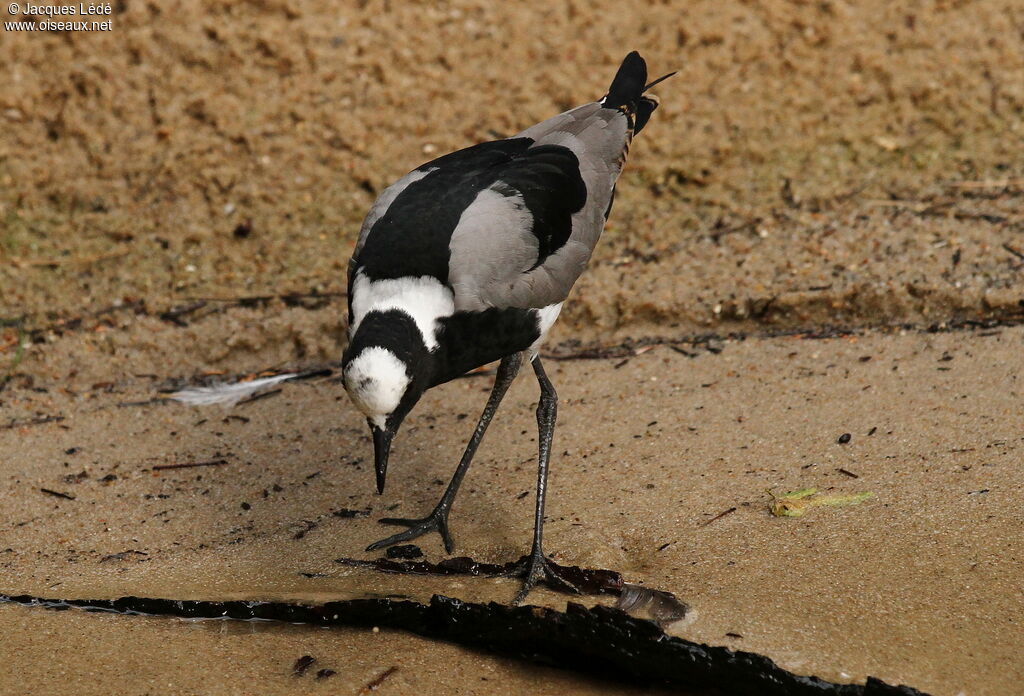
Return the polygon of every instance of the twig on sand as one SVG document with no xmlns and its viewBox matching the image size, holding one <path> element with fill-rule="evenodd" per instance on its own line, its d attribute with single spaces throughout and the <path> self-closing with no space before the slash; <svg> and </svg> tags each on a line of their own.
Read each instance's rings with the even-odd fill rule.
<svg viewBox="0 0 1024 696">
<path fill-rule="evenodd" d="M 734 512 L 737 510 L 737 507 L 732 507 L 705 521 L 701 522 L 697 527 L 705 527 Z"/>
<path fill-rule="evenodd" d="M 968 181 L 955 182 L 949 185 L 954 188 L 969 189 L 996 188 L 1002 188 L 1019 187 L 1024 186 L 1024 178 L 1009 178 L 1011 179 L 991 180 Z"/>
<path fill-rule="evenodd" d="M 237 402 L 238 406 L 250 403 L 266 398 L 278 395 L 282 392 L 282 388 L 277 388 L 265 392 L 254 394 L 251 396 Z"/>
<path fill-rule="evenodd" d="M 68 500 L 75 500 L 75 496 L 73 495 L 61 492 L 46 488 L 40 488 L 39 490 L 43 493 L 56 497 Z"/>
<path fill-rule="evenodd" d="M 343 292 L 310 292 L 304 293 L 294 292 L 290 293 L 271 295 L 228 297 L 197 297 L 192 299 L 198 302 L 216 302 L 231 306 L 254 307 L 268 304 L 276 300 L 282 302 L 288 306 L 298 306 L 308 301 L 319 302 L 320 306 L 332 300 L 348 296 Z"/>
<path fill-rule="evenodd" d="M 1010 253 L 1019 259 L 1024 260 L 1024 253 L 1021 252 L 1014 248 L 1008 243 L 1002 244 L 1002 248 Z"/>
<path fill-rule="evenodd" d="M 226 459 L 217 459 L 208 461 L 160 465 L 156 465 L 151 468 L 155 471 L 160 470 L 168 470 L 200 467 L 225 465 L 228 463 Z"/>
<path fill-rule="evenodd" d="M 359 692 L 362 695 L 368 694 L 376 690 L 381 684 L 398 670 L 398 666 L 392 666 L 365 685 Z"/>
<path fill-rule="evenodd" d="M 112 252 L 78 257 L 68 257 L 48 259 L 24 259 L 16 258 L 12 259 L 13 264 L 18 268 L 29 267 L 42 267 L 57 268 L 63 265 L 71 265 L 75 264 L 90 265 L 97 262 L 122 257 L 129 253 L 129 249 L 124 249 Z"/>
<path fill-rule="evenodd" d="M 65 416 L 42 416 L 35 418 L 21 421 L 13 420 L 6 424 L 0 425 L 0 429 L 11 429 L 44 424 L 54 422 L 59 422 L 65 420 Z"/>
<path fill-rule="evenodd" d="M 200 300 L 183 306 L 175 307 L 163 312 L 158 315 L 161 320 L 167 321 L 175 324 L 180 327 L 184 327 L 189 326 L 183 317 L 187 316 L 201 309 L 207 305 L 207 300 Z"/>
</svg>

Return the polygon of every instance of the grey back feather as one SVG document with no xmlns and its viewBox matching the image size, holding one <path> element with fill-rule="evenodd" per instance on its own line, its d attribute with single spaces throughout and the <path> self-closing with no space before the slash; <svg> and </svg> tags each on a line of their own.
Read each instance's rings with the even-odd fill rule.
<svg viewBox="0 0 1024 696">
<path fill-rule="evenodd" d="M 452 238 L 449 283 L 454 287 L 456 310 L 475 310 L 491 307 L 540 308 L 563 301 L 586 266 L 599 238 L 631 134 L 626 116 L 618 110 L 605 108 L 596 102 L 583 105 L 528 128 L 514 137 L 530 137 L 539 145 L 559 145 L 569 148 L 579 160 L 580 173 L 587 190 L 586 205 L 573 215 L 571 234 L 566 243 L 533 269 L 537 259 L 537 243 L 530 227 L 531 219 L 528 211 L 521 211 L 522 198 L 482 195 L 464 214 Z"/>
<path fill-rule="evenodd" d="M 451 237 L 448 281 L 453 290 L 456 311 L 484 309 L 491 306 L 503 307 L 512 306 L 507 300 L 510 282 L 525 276 L 537 261 L 539 241 L 532 231 L 533 219 L 521 195 L 508 195 L 492 186 L 480 193 L 474 201 L 463 213 Z"/>
</svg>

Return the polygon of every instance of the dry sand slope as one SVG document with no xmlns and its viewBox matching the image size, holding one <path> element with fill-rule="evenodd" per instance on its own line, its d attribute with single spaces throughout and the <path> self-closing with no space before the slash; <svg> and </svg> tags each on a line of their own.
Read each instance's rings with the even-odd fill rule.
<svg viewBox="0 0 1024 696">
<path fill-rule="evenodd" d="M 507 600 L 511 585 L 496 581 L 386 579 L 333 567 L 381 533 L 373 521 L 393 505 L 416 514 L 433 499 L 484 397 L 485 380 L 458 381 L 426 399 L 399 443 L 391 491 L 372 497 L 362 429 L 336 383 L 304 383 L 226 415 L 153 404 L 118 408 L 117 403 L 148 400 L 166 380 L 334 361 L 344 336 L 344 265 L 362 215 L 383 186 L 431 156 L 516 130 L 601 93 L 626 49 L 640 48 L 654 71 L 680 70 L 658 90 L 663 105 L 634 146 L 605 237 L 552 338 L 554 355 L 628 343 L 613 359 L 563 362 L 557 378 L 563 402 L 549 535 L 561 561 L 614 569 L 685 598 L 694 611 L 670 633 L 764 653 L 795 672 L 854 682 L 872 675 L 942 694 L 1010 694 L 1022 678 L 1021 589 L 1020 361 L 1024 308 L 1024 12 L 1017 2 L 664 2 L 639 8 L 627 3 L 145 2 L 115 2 L 111 32 L 1 32 L 0 48 L 0 591 L 71 596 L 273 597 L 322 601 L 375 587 L 423 598 L 436 591 L 470 599 Z M 356 692 L 395 664 L 379 691 L 510 692 L 543 677 L 553 692 L 622 689 L 385 632 L 212 629 L 128 618 L 49 614 L 5 607 L 0 651 L 22 661 L 36 693 L 62 693 L 73 680 L 108 694 L 113 671 L 123 692 L 287 692 L 317 688 L 314 674 L 292 678 L 294 659 L 311 652 L 335 674 L 319 684 Z M 496 561 L 519 555 L 528 533 L 532 388 L 522 382 L 495 425 L 452 521 L 461 552 Z M 800 519 L 772 518 L 766 493 L 810 487 L 837 494 L 874 493 L 860 506 L 814 508 Z M 818 342 L 770 335 L 837 325 L 867 330 Z M 201 471 L 159 473 L 154 465 L 225 460 Z M 726 344 L 683 341 L 710 332 L 756 336 Z M 694 359 L 663 346 L 636 355 L 633 347 L 670 340 Z M 339 507 L 373 513 L 350 521 L 330 516 Z M 22 683 L 0 680 L 0 691 L 23 693 Z M 436 664 L 462 665 L 471 683 Z M 379 661 L 365 658 L 369 640 L 378 640 Z"/>
<path fill-rule="evenodd" d="M 0 49 L 6 79 L 0 95 L 0 217 L 3 221 L 0 316 L 21 317 L 34 329 L 116 303 L 141 302 L 150 314 L 197 299 L 343 290 L 343 263 L 361 217 L 381 187 L 433 155 L 510 132 L 601 94 L 626 49 L 640 48 L 655 71 L 678 69 L 679 75 L 659 89 L 664 105 L 632 153 L 609 230 L 562 323 L 592 341 L 616 331 L 675 332 L 750 325 L 869 324 L 1020 314 L 1016 252 L 1024 253 L 1020 201 L 1024 140 L 1024 12 L 1013 0 L 974 3 L 768 2 L 657 3 L 640 10 L 626 3 L 360 3 L 361 7 L 320 3 L 118 3 L 111 33 L 4 33 Z M 335 355 L 339 310 L 315 337 L 298 333 L 294 342 L 322 356 Z M 203 363 L 217 363 L 218 352 L 202 351 Z"/>
</svg>

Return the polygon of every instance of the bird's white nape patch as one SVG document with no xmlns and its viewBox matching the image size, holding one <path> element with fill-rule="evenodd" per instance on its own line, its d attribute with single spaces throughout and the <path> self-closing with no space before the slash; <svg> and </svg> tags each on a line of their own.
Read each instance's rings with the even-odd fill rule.
<svg viewBox="0 0 1024 696">
<path fill-rule="evenodd" d="M 529 355 L 531 359 L 536 356 L 539 352 L 540 347 L 546 338 L 547 334 L 558 318 L 563 303 L 556 303 L 536 310 L 538 319 L 538 328 L 540 332 L 540 336 L 528 349 Z"/>
<path fill-rule="evenodd" d="M 374 346 L 365 349 L 345 366 L 343 378 L 345 388 L 354 404 L 378 427 L 384 428 L 386 419 L 398 406 L 410 381 L 405 365 L 395 354 L 383 347 Z"/>
<path fill-rule="evenodd" d="M 350 338 L 354 336 L 359 325 L 369 312 L 399 310 L 412 318 L 423 337 L 424 345 L 431 351 L 438 347 L 436 336 L 437 320 L 454 314 L 454 296 L 451 290 L 436 278 L 431 276 L 409 277 L 371 281 L 359 270 L 356 275 L 352 291 L 352 316 L 349 331 Z"/>
</svg>

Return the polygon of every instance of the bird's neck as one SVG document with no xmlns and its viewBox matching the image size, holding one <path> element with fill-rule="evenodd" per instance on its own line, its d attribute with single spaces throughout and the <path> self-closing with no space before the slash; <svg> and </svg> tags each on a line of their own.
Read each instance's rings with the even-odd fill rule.
<svg viewBox="0 0 1024 696">
<path fill-rule="evenodd" d="M 431 351 L 437 347 L 435 337 L 438 319 L 450 315 L 455 311 L 453 291 L 431 275 L 409 276 L 372 280 L 360 269 L 354 276 L 351 293 L 350 322 L 351 338 L 361 332 L 366 318 L 375 315 L 392 315 L 397 312 L 410 321 L 419 331 L 422 343 Z M 387 330 L 377 321 L 373 331 Z"/>
<path fill-rule="evenodd" d="M 346 363 L 370 347 L 384 348 L 406 365 L 413 387 L 422 390 L 450 381 L 470 371 L 514 353 L 527 350 L 540 336 L 537 313 L 532 310 L 513 308 L 490 308 L 480 311 L 458 312 L 436 319 L 436 329 L 429 344 L 424 340 L 418 323 L 409 315 L 401 310 L 375 311 L 366 314 L 358 326 L 346 350 Z"/>
<path fill-rule="evenodd" d="M 527 350 L 540 335 L 536 313 L 530 310 L 514 308 L 490 308 L 482 311 L 458 312 L 439 320 L 438 347 L 429 356 L 431 377 L 430 386 L 438 385 L 456 378 L 472 370 L 517 352 Z"/>
</svg>

